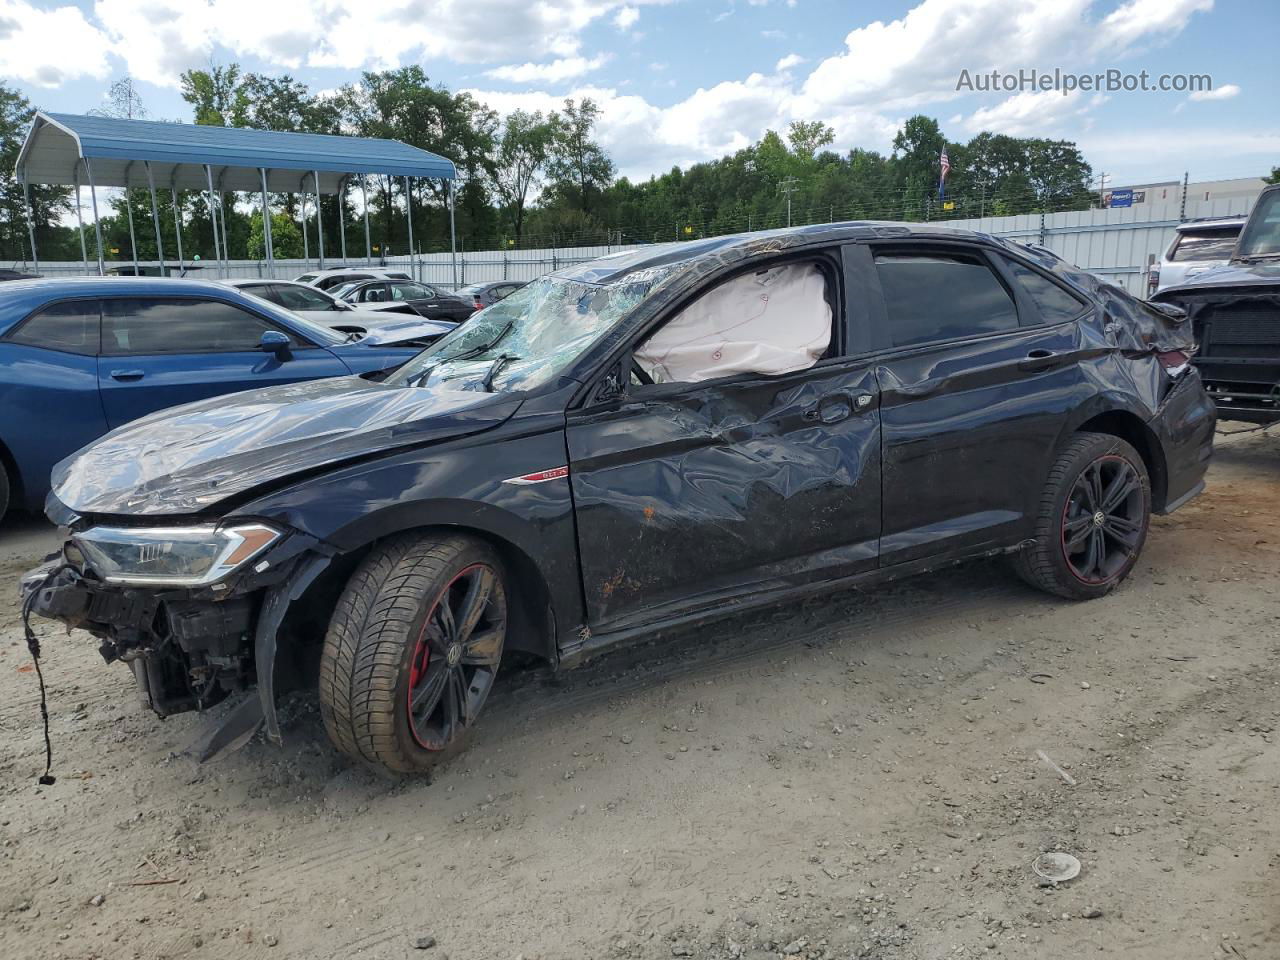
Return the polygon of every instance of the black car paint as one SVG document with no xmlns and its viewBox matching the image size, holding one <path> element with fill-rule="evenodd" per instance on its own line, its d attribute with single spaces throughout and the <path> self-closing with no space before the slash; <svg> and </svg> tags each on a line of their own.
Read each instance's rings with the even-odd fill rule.
<svg viewBox="0 0 1280 960">
<path fill-rule="evenodd" d="M 255 518 L 295 531 L 266 554 L 264 570 L 234 577 L 221 596 L 280 595 L 282 569 L 306 563 L 316 570 L 401 530 L 433 527 L 469 531 L 497 545 L 510 572 L 521 611 L 509 643 L 566 664 L 631 636 L 848 584 L 874 582 L 982 555 L 1015 549 L 1031 535 L 1031 508 L 1059 442 L 1081 426 L 1125 434 L 1150 458 L 1156 510 L 1175 507 L 1199 488 L 1211 448 L 1214 414 L 1193 370 L 1175 383 L 1161 369 L 1155 351 L 1188 345 L 1177 321 L 1053 260 L 980 234 L 855 224 L 685 244 L 672 250 L 594 262 L 573 271 L 578 279 L 602 281 L 637 270 L 688 260 L 678 278 L 585 353 L 558 382 L 527 395 L 498 396 L 510 407 L 463 435 L 429 428 L 406 440 L 398 428 L 332 432 L 341 455 L 294 465 L 270 450 L 259 465 L 248 455 L 233 463 L 240 481 L 193 501 L 190 487 L 156 476 L 143 485 L 102 486 L 86 501 L 50 499 L 50 516 L 77 525 L 130 520 L 139 494 L 161 523 L 200 517 Z M 841 287 L 852 291 L 834 355 L 797 374 L 627 388 L 623 395 L 601 400 L 601 383 L 619 375 L 631 345 L 707 284 L 746 266 L 790 256 L 841 257 Z M 889 349 L 876 335 L 877 297 L 868 275 L 866 243 L 917 238 L 958 243 L 1023 260 L 1075 289 L 1091 306 L 1078 320 L 909 349 Z M 274 628 L 268 642 L 258 634 L 256 672 L 269 730 L 273 731 Z M 569 473 L 531 484 L 511 480 L 567 466 Z"/>
<path fill-rule="evenodd" d="M 471 302 L 416 281 L 401 281 L 377 279 L 365 282 L 349 291 L 343 298 L 348 302 L 395 302 L 390 289 L 392 285 L 401 282 L 411 283 L 431 291 L 432 296 L 399 301 L 409 306 L 423 316 L 432 319 L 460 322 L 468 318 L 476 309 Z M 369 299 L 370 292 L 380 292 L 385 295 L 373 300 Z"/>
</svg>

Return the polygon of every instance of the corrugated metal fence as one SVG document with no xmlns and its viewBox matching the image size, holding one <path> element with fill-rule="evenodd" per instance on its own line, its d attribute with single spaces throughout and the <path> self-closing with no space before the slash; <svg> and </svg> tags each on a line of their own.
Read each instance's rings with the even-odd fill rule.
<svg viewBox="0 0 1280 960">
<path fill-rule="evenodd" d="M 1078 266 L 1104 276 L 1138 295 L 1146 295 L 1145 279 L 1150 259 L 1160 259 L 1174 236 L 1174 227 L 1185 219 L 1246 214 L 1253 205 L 1252 198 L 1208 201 L 1188 199 L 1184 210 L 1178 200 L 1138 205 L 1130 208 L 943 221 L 939 225 L 970 229 L 1047 247 Z M 634 244 L 533 250 L 500 250 L 460 253 L 456 262 L 456 286 L 499 280 L 530 280 L 559 268 L 632 248 Z M 447 288 L 455 287 L 455 265 L 450 253 L 390 258 L 383 265 L 405 270 L 421 280 Z M 262 261 L 230 261 L 226 276 L 240 278 L 268 276 L 268 266 Z M 273 276 L 292 279 L 317 267 L 314 260 L 275 261 Z M 47 276 L 83 274 L 83 265 L 78 262 L 40 263 L 41 272 Z M 199 277 L 219 276 L 216 262 L 202 261 Z M 341 267 L 341 261 L 329 259 L 326 267 Z M 352 259 L 351 266 L 363 265 L 365 261 Z"/>
</svg>

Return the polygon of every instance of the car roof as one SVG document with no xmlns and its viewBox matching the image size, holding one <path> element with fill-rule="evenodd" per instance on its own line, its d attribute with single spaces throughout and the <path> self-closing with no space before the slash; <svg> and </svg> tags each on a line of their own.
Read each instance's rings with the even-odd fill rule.
<svg viewBox="0 0 1280 960">
<path fill-rule="evenodd" d="M 615 282 L 634 272 L 689 262 L 706 257 L 714 257 L 729 261 L 783 253 L 789 248 L 857 240 L 882 239 L 887 240 L 918 239 L 964 240 L 1008 247 L 1008 243 L 990 234 L 929 224 L 876 221 L 851 221 L 841 223 L 821 224 L 729 235 L 690 241 L 681 241 L 623 251 L 556 271 L 554 276 L 587 283 L 604 284 Z"/>
<path fill-rule="evenodd" d="M 352 273 L 365 273 L 377 278 L 392 273 L 409 275 L 407 269 L 381 267 L 350 266 L 346 267 L 304 272 L 301 276 L 306 276 L 320 279 Z"/>
<path fill-rule="evenodd" d="M 1174 229 L 1179 233 L 1202 230 L 1213 230 L 1242 229 L 1247 220 L 1247 215 L 1226 217 L 1199 218 L 1178 224 Z"/>
<path fill-rule="evenodd" d="M 49 301 L 64 297 L 127 296 L 210 296 L 233 299 L 252 296 L 223 281 L 160 277 L 106 276 L 82 276 L 8 281 L 0 285 L 0 334 L 15 322 Z M 285 322 L 297 323 L 299 318 L 288 312 L 271 304 L 264 304 L 253 297 L 257 309 Z"/>
</svg>

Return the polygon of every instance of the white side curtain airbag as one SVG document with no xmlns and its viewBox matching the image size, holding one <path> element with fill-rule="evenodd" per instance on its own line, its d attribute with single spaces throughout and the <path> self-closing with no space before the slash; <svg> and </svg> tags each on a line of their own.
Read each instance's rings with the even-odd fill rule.
<svg viewBox="0 0 1280 960">
<path fill-rule="evenodd" d="M 783 265 L 735 277 L 716 287 L 682 310 L 634 353 L 635 362 L 656 382 L 696 382 L 740 373 L 781 374 L 811 367 L 824 354 L 831 340 L 832 311 L 826 299 L 826 276 L 812 263 Z"/>
</svg>

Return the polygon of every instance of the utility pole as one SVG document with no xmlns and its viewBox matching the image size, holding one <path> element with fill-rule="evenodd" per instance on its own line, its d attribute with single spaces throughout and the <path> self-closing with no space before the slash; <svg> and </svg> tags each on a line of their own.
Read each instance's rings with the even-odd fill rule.
<svg viewBox="0 0 1280 960">
<path fill-rule="evenodd" d="M 1189 171 L 1184 172 L 1184 178 L 1182 186 L 1179 221 L 1185 221 L 1186 217 L 1186 204 L 1189 182 Z"/>
<path fill-rule="evenodd" d="M 1109 175 L 1104 172 L 1099 174 L 1099 207 L 1102 208 L 1105 203 L 1104 197 L 1105 185 Z"/>
<path fill-rule="evenodd" d="M 779 183 L 779 190 L 786 195 L 787 205 L 787 227 L 791 227 L 792 211 L 792 195 L 798 187 L 800 181 L 794 177 L 787 177 Z"/>
</svg>

